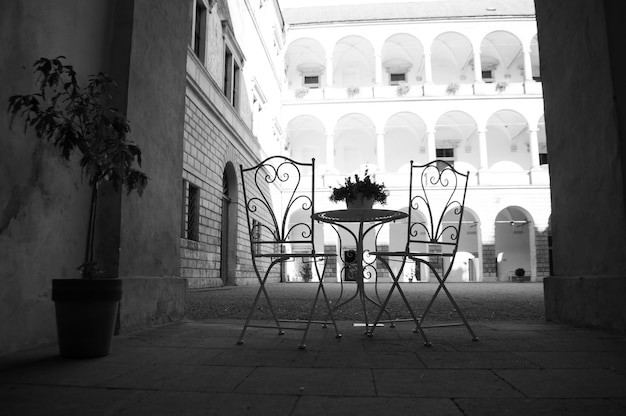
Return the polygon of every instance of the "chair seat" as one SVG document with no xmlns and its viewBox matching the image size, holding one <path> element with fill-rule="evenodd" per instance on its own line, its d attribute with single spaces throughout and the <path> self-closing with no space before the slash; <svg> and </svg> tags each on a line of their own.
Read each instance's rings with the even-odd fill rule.
<svg viewBox="0 0 626 416">
<path fill-rule="evenodd" d="M 432 257 L 436 256 L 443 257 L 452 257 L 455 255 L 452 253 L 428 253 L 416 252 L 396 251 L 392 252 L 386 251 L 372 251 L 368 253 L 371 255 L 380 256 L 385 257 L 383 256 L 394 257 L 424 257 L 428 256 Z"/>
<path fill-rule="evenodd" d="M 254 257 L 257 258 L 286 258 L 284 259 L 293 258 L 306 258 L 313 257 L 318 258 L 337 257 L 337 254 L 333 253 L 327 253 L 329 254 L 323 253 L 324 254 L 316 253 L 266 253 L 262 254 L 255 254 Z"/>
</svg>

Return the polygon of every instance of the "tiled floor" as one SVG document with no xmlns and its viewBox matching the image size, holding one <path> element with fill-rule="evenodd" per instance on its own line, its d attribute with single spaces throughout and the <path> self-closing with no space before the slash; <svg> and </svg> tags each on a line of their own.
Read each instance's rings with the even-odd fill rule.
<svg viewBox="0 0 626 416">
<path fill-rule="evenodd" d="M 333 331 L 316 326 L 310 333 L 306 350 L 297 349 L 301 332 L 289 331 L 282 337 L 269 329 L 249 329 L 243 345 L 235 345 L 243 321 L 215 320 L 202 322 L 181 322 L 115 338 L 111 355 L 98 359 L 76 360 L 60 358 L 54 346 L 0 357 L 0 415 L 20 415 L 293 415 L 413 415 L 417 414 L 482 416 L 495 415 L 626 415 L 626 339 L 598 331 L 580 329 L 543 322 L 473 323 L 480 340 L 474 343 L 464 327 L 434 328 L 427 331 L 434 347 L 427 348 L 408 325 L 378 328 L 372 338 L 365 336 L 362 327 L 355 327 L 349 322 L 340 322 L 342 339 L 335 339 Z"/>
</svg>

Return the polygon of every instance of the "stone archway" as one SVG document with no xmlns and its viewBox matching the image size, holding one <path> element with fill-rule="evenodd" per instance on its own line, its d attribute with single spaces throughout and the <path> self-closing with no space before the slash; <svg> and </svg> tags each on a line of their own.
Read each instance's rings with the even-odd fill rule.
<svg viewBox="0 0 626 416">
<path fill-rule="evenodd" d="M 222 210 L 220 253 L 220 275 L 224 286 L 236 285 L 236 260 L 237 212 L 238 198 L 236 169 L 232 163 L 228 162 L 225 167 L 223 173 L 221 204 Z"/>
<path fill-rule="evenodd" d="M 526 277 L 533 281 L 537 279 L 536 272 L 536 258 L 535 233 L 532 219 L 529 213 L 517 206 L 510 206 L 500 211 L 495 220 L 495 245 L 497 260 L 497 275 L 498 281 L 507 281 L 511 280 L 516 269 L 520 268 L 524 269 Z"/>
</svg>

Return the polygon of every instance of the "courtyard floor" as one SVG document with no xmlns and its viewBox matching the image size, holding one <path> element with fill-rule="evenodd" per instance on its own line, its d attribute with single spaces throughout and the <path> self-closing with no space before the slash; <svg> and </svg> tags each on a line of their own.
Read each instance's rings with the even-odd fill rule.
<svg viewBox="0 0 626 416">
<path fill-rule="evenodd" d="M 2 415 L 289 415 L 468 415 L 623 415 L 626 411 L 626 338 L 597 330 L 575 328 L 543 321 L 542 300 L 529 302 L 541 288 L 541 284 L 511 284 L 491 285 L 476 284 L 451 288 L 480 340 L 473 341 L 464 326 L 425 329 L 433 345 L 427 348 L 409 323 L 377 328 L 373 338 L 365 335 L 355 311 L 341 312 L 340 339 L 335 338 L 333 329 L 313 325 L 304 350 L 298 349 L 301 331 L 288 331 L 281 337 L 272 329 L 249 328 L 243 346 L 236 343 L 243 324 L 238 311 L 245 310 L 256 288 L 241 287 L 189 292 L 190 304 L 186 320 L 114 337 L 111 355 L 97 359 L 77 360 L 60 358 L 54 345 L 0 357 L 0 406 Z M 283 309 L 298 302 L 306 286 L 283 285 L 276 290 L 288 298 L 278 301 Z M 451 323 L 450 311 L 443 304 L 431 317 L 431 323 Z M 209 316 L 229 307 L 231 316 L 200 317 L 202 303 L 211 304 Z M 529 312 L 529 317 L 509 316 L 510 309 Z M 479 301 L 485 291 L 493 292 L 489 298 Z M 507 306 L 495 307 L 498 298 Z M 520 305 L 510 299 L 527 299 Z"/>
</svg>

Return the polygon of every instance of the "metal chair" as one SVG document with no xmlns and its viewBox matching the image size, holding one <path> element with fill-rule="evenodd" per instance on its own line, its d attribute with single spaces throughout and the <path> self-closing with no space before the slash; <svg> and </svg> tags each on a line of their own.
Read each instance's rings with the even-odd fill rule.
<svg viewBox="0 0 626 416">
<path fill-rule="evenodd" d="M 311 323 L 320 323 L 325 326 L 328 320 L 320 321 L 313 320 L 320 294 L 327 309 L 330 323 L 334 326 L 337 338 L 341 337 L 334 319 L 326 291 L 323 284 L 324 273 L 329 262 L 328 258 L 336 255 L 316 252 L 314 221 L 310 217 L 315 211 L 315 158 L 309 163 L 302 163 L 283 156 L 272 156 L 254 166 L 247 168 L 240 166 L 247 223 L 253 269 L 259 281 L 259 287 L 246 319 L 243 329 L 237 343 L 242 344 L 247 329 L 251 327 L 277 329 L 280 336 L 287 329 L 304 331 L 299 347 L 304 350 Z M 284 265 L 297 260 L 308 266 L 312 276 L 317 276 L 318 280 L 317 288 L 307 320 L 301 319 L 279 319 L 266 285 L 268 281 L 279 280 L 283 274 Z M 262 294 L 267 304 L 273 321 L 272 325 L 252 323 L 252 320 Z M 282 323 L 292 323 L 290 327 L 283 326 Z"/>
<path fill-rule="evenodd" d="M 478 341 L 477 337 L 459 306 L 446 286 L 446 282 L 453 267 L 458 248 L 466 195 L 469 172 L 465 173 L 459 172 L 448 162 L 441 160 L 435 160 L 422 165 L 417 165 L 411 160 L 410 167 L 409 198 L 406 237 L 403 250 L 395 251 L 378 251 L 372 252 L 391 276 L 392 284 L 383 304 L 382 308 L 368 334 L 373 335 L 376 324 L 388 322 L 393 326 L 396 322 L 414 321 L 417 333 L 426 328 L 445 326 L 465 325 L 473 340 Z M 402 290 L 401 279 L 404 271 L 413 261 L 416 266 L 424 264 L 430 272 L 437 279 L 438 285 L 421 315 L 417 314 Z M 441 292 L 445 294 L 462 323 L 451 323 L 432 325 L 423 325 L 436 299 Z M 410 318 L 380 320 L 395 290 L 410 313 Z"/>
</svg>

